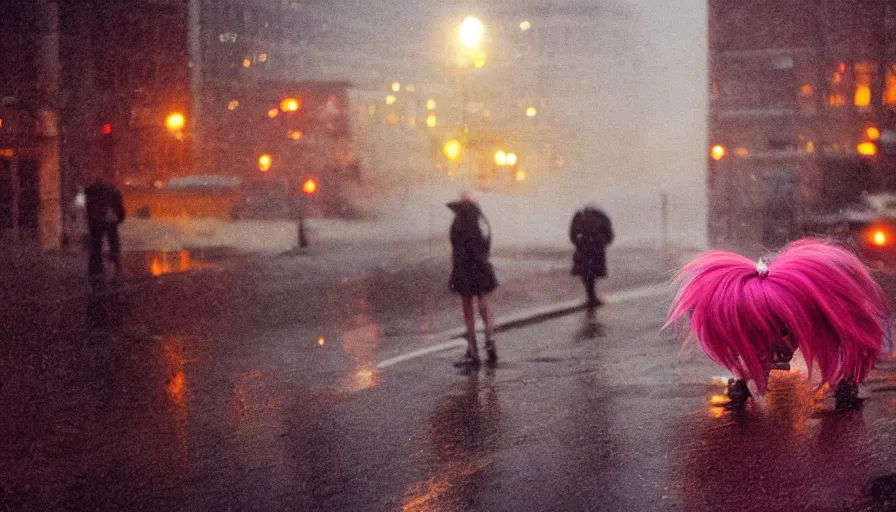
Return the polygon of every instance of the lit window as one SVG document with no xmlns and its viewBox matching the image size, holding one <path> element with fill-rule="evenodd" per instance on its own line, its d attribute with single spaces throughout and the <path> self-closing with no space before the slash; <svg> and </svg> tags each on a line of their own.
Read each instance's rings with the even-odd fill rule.
<svg viewBox="0 0 896 512">
<path fill-rule="evenodd" d="M 854 79 L 855 83 L 854 102 L 855 106 L 863 107 L 871 105 L 871 88 L 873 73 L 873 66 L 868 62 L 857 62 L 854 66 Z"/>
<path fill-rule="evenodd" d="M 427 101 L 426 108 L 429 110 L 434 110 L 436 107 L 436 101 L 433 99 L 431 99 Z"/>
<path fill-rule="evenodd" d="M 385 102 L 387 105 L 391 105 L 395 103 L 396 103 L 397 99 L 396 97 L 392 95 L 388 95 L 385 100 Z"/>
<path fill-rule="evenodd" d="M 263 63 L 267 61 L 268 57 L 267 53 L 263 53 L 259 55 L 258 60 Z"/>
<path fill-rule="evenodd" d="M 426 123 L 427 127 L 432 128 L 436 127 L 437 123 L 437 118 L 435 114 L 429 114 L 426 119 Z"/>
<path fill-rule="evenodd" d="M 847 105 L 847 81 L 846 77 L 847 69 L 845 63 L 841 62 L 835 66 L 833 71 L 828 76 L 828 104 L 832 107 L 841 107 Z"/>
<path fill-rule="evenodd" d="M 239 101 L 235 100 L 231 100 L 228 104 L 228 110 L 232 111 L 239 107 Z"/>
<path fill-rule="evenodd" d="M 391 90 L 394 92 L 399 92 L 401 88 L 401 84 L 398 82 L 393 82 L 391 85 Z"/>
<path fill-rule="evenodd" d="M 896 62 L 892 62 L 887 66 L 886 75 L 884 97 L 884 105 L 896 106 Z"/>
</svg>

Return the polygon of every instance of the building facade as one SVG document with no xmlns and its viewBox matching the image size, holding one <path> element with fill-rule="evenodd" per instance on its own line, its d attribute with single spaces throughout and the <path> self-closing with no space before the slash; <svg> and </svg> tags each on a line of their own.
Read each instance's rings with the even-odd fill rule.
<svg viewBox="0 0 896 512">
<path fill-rule="evenodd" d="M 754 0 L 741 2 L 709 1 L 710 93 L 709 176 L 710 198 L 710 236 L 713 243 L 723 245 L 777 247 L 798 235 L 805 220 L 820 212 L 839 209 L 866 191 L 892 189 L 896 184 L 896 22 L 896 2 L 889 0 L 864 0 L 849 2 L 815 0 L 811 2 Z"/>
</svg>

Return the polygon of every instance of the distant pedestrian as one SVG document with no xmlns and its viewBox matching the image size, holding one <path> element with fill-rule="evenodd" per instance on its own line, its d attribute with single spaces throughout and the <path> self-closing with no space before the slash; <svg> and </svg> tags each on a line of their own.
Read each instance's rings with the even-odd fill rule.
<svg viewBox="0 0 896 512">
<path fill-rule="evenodd" d="M 488 294 L 494 290 L 498 284 L 492 265 L 489 261 L 491 241 L 491 234 L 488 222 L 477 203 L 468 196 L 463 199 L 446 204 L 456 214 L 450 229 L 450 239 L 452 247 L 452 269 L 450 281 L 450 288 L 461 296 L 468 346 L 463 358 L 455 366 L 478 365 L 480 360 L 478 352 L 473 305 L 473 297 L 477 298 L 479 313 L 485 326 L 485 345 L 488 363 L 493 364 L 497 361 L 492 315 L 488 301 Z"/>
<path fill-rule="evenodd" d="M 118 227 L 125 217 L 125 212 L 121 193 L 116 187 L 100 178 L 96 178 L 85 190 L 85 205 L 88 227 L 89 276 L 94 277 L 105 275 L 105 266 L 102 252 L 104 239 L 108 239 L 109 251 L 109 259 L 113 263 L 116 277 L 121 273 L 120 243 Z"/>
<path fill-rule="evenodd" d="M 574 214 L 570 227 L 570 239 L 575 248 L 571 273 L 581 277 L 584 285 L 587 297 L 587 307 L 592 311 L 603 304 L 596 294 L 596 279 L 607 277 L 606 248 L 615 240 L 610 218 L 598 208 L 588 205 Z"/>
</svg>

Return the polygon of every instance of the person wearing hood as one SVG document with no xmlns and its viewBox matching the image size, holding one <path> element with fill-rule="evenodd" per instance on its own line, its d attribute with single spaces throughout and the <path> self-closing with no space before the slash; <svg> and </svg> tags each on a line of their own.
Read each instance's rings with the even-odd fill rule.
<svg viewBox="0 0 896 512">
<path fill-rule="evenodd" d="M 602 301 L 597 297 L 595 289 L 596 279 L 607 277 L 606 247 L 612 243 L 614 235 L 610 219 L 603 211 L 590 204 L 575 213 L 570 225 L 569 237 L 575 249 L 571 274 L 580 276 L 583 282 L 587 297 L 587 306 L 590 312 L 602 305 Z"/>
<path fill-rule="evenodd" d="M 446 205 L 454 212 L 455 216 L 450 228 L 450 238 L 452 249 L 452 268 L 450 280 L 450 289 L 461 296 L 468 346 L 464 358 L 455 365 L 459 366 L 479 364 L 473 298 L 477 299 L 479 312 L 485 328 L 485 346 L 488 363 L 493 364 L 497 361 L 492 315 L 488 301 L 488 294 L 496 288 L 498 284 L 493 268 L 489 261 L 491 241 L 490 225 L 477 203 L 468 196 L 464 196 L 461 200 L 451 202 Z"/>
</svg>

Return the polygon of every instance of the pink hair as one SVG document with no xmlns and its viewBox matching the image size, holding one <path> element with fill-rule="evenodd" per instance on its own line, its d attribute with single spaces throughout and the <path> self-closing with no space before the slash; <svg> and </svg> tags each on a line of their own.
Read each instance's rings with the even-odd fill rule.
<svg viewBox="0 0 896 512">
<path fill-rule="evenodd" d="M 818 364 L 824 382 L 835 384 L 844 378 L 859 384 L 865 379 L 875 363 L 885 337 L 889 339 L 889 310 L 886 297 L 857 257 L 844 248 L 815 239 L 803 239 L 790 244 L 765 268 L 765 262 L 756 263 L 738 254 L 722 251 L 708 251 L 695 258 L 676 275 L 674 281 L 679 287 L 668 314 L 666 325 L 681 324 L 686 317 L 690 318 L 689 328 L 708 357 L 741 378 L 754 381 L 760 394 L 765 393 L 775 348 L 800 349 L 811 371 L 814 362 Z"/>
</svg>

